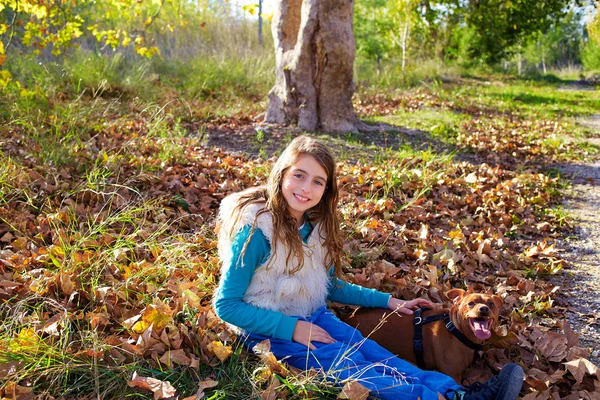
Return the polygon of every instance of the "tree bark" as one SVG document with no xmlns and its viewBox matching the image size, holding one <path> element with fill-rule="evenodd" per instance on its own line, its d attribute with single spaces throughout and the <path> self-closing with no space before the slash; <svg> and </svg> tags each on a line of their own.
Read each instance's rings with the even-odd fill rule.
<svg viewBox="0 0 600 400">
<path fill-rule="evenodd" d="M 276 83 L 269 93 L 269 104 L 266 117 L 266 122 L 286 124 L 297 124 L 300 129 L 313 131 L 319 129 L 329 132 L 357 132 L 362 125 L 354 113 L 352 102 L 352 96 L 354 92 L 353 69 L 355 54 L 355 43 L 352 30 L 352 19 L 354 0 L 277 0 L 272 26 L 276 55 Z"/>
<path fill-rule="evenodd" d="M 263 0 L 259 0 L 258 7 L 258 41 L 260 46 L 264 45 L 263 44 L 263 31 L 262 27 L 263 25 L 262 16 L 263 4 Z"/>
</svg>

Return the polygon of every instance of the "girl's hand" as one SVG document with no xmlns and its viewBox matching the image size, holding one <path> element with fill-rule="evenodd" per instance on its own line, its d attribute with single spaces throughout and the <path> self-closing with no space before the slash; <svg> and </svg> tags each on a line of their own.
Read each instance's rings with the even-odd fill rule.
<svg viewBox="0 0 600 400">
<path fill-rule="evenodd" d="M 318 326 L 306 321 L 298 320 L 294 330 L 292 340 L 308 347 L 312 350 L 316 350 L 316 348 L 311 342 L 313 341 L 330 344 L 336 342 L 325 330 Z"/>
<path fill-rule="evenodd" d="M 423 298 L 419 298 L 409 301 L 405 301 L 391 297 L 388 303 L 388 308 L 392 310 L 396 310 L 400 313 L 408 315 L 413 315 L 413 310 L 421 306 L 426 307 L 432 308 L 433 304 L 429 301 Z"/>
</svg>

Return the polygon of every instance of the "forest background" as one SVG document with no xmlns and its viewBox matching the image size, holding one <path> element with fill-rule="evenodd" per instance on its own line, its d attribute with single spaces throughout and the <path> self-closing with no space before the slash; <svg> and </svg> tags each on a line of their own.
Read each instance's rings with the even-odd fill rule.
<svg viewBox="0 0 600 400">
<path fill-rule="evenodd" d="M 269 4 L 236 3 L 223 0 L 81 1 L 45 0 L 0 0 L 0 338 L 0 393 L 6 398 L 121 398 L 131 396 L 206 398 L 365 398 L 359 385 L 346 385 L 344 392 L 313 374 L 291 370 L 262 348 L 255 357 L 233 344 L 234 334 L 215 317 L 209 302 L 218 279 L 213 217 L 224 195 L 264 181 L 273 159 L 298 129 L 262 124 L 268 93 L 276 78 Z M 469 1 L 356 0 L 354 7 L 356 113 L 369 124 L 386 123 L 385 128 L 366 134 L 319 135 L 339 156 L 343 229 L 347 236 L 346 279 L 408 298 L 422 295 L 444 303 L 444 291 L 454 286 L 501 292 L 506 303 L 498 336 L 472 370 L 472 380 L 485 379 L 510 358 L 526 367 L 527 380 L 522 394 L 526 399 L 595 398 L 600 389 L 598 369 L 588 360 L 594 357 L 565 321 L 569 305 L 555 279 L 569 266 L 558 254 L 554 241 L 570 234 L 569 218 L 558 204 L 565 184 L 554 164 L 592 158 L 599 150 L 582 140 L 598 133 L 576 123 L 579 117 L 597 115 L 600 104 L 595 88 L 600 70 L 600 4 L 559 0 Z"/>
</svg>

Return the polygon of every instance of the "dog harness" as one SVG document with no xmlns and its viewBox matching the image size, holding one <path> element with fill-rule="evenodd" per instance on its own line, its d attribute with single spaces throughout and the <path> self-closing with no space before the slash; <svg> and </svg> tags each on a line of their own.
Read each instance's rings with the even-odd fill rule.
<svg viewBox="0 0 600 400">
<path fill-rule="evenodd" d="M 417 362 L 418 368 L 425 369 L 425 363 L 423 355 L 422 329 L 423 325 L 439 320 L 443 320 L 448 331 L 452 334 L 464 344 L 476 351 L 482 350 L 482 345 L 474 343 L 467 338 L 463 333 L 459 331 L 451 320 L 449 313 L 440 314 L 434 316 L 422 317 L 422 312 L 430 309 L 425 307 L 424 307 L 420 307 L 414 311 L 414 338 L 413 347 Z"/>
</svg>

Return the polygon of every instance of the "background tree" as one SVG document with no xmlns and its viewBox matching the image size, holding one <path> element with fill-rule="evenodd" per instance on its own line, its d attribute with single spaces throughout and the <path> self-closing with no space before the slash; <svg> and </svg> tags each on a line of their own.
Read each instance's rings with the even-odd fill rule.
<svg viewBox="0 0 600 400">
<path fill-rule="evenodd" d="M 388 32 L 395 46 L 400 50 L 401 56 L 401 69 L 404 73 L 409 57 L 409 52 L 414 34 L 414 28 L 418 25 L 420 20 L 417 12 L 418 0 L 392 0 L 389 9 L 388 15 L 393 28 Z"/>
<path fill-rule="evenodd" d="M 276 56 L 276 81 L 268 96 L 269 102 L 266 118 L 266 122 L 287 124 L 297 123 L 298 127 L 305 130 L 322 129 L 329 132 L 356 132 L 362 125 L 354 113 L 352 102 L 352 96 L 354 92 L 353 69 L 356 48 L 352 27 L 352 19 L 354 4 L 353 0 L 277 0 L 272 25 Z"/>
<path fill-rule="evenodd" d="M 495 63 L 513 51 L 517 50 L 516 44 L 524 43 L 527 36 L 536 32 L 545 32 L 551 27 L 552 23 L 563 15 L 569 2 L 565 0 L 520 0 L 516 1 L 494 0 L 469 1 L 464 12 L 466 23 L 473 28 L 476 34 L 471 47 L 471 54 L 475 57 L 480 57 L 489 63 Z"/>
<path fill-rule="evenodd" d="M 538 32 L 530 35 L 523 50 L 523 54 L 527 61 L 538 66 L 542 73 L 547 73 L 549 67 L 554 67 L 558 68 L 580 64 L 581 60 L 580 54 L 583 43 L 583 29 L 582 18 L 583 14 L 581 9 L 572 9 L 557 21 L 553 22 L 545 32 Z"/>
<path fill-rule="evenodd" d="M 390 0 L 357 0 L 354 12 L 354 34 L 357 44 L 357 52 L 363 57 L 368 60 L 375 61 L 378 67 L 378 72 L 381 72 L 382 66 L 382 61 L 388 58 L 391 46 L 387 32 L 391 31 L 393 27 L 392 21 L 387 16 L 387 5 Z"/>
</svg>

